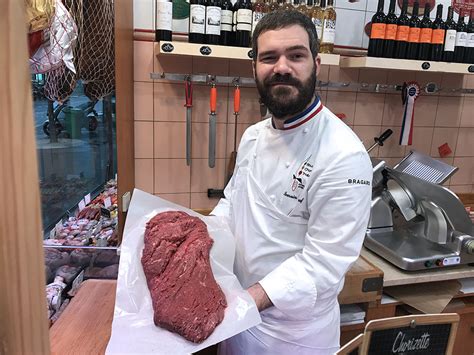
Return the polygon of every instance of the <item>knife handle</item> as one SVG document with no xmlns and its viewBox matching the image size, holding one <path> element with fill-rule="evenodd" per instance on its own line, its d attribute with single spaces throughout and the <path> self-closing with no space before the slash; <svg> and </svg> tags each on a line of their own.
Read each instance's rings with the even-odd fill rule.
<svg viewBox="0 0 474 355">
<path fill-rule="evenodd" d="M 210 97 L 210 109 L 211 113 L 215 113 L 216 111 L 217 92 L 217 90 L 214 83 L 213 84 L 211 88 Z"/>
<path fill-rule="evenodd" d="M 188 107 L 192 107 L 192 84 L 190 80 L 186 80 L 185 83 L 185 107 L 190 108 Z"/>
<path fill-rule="evenodd" d="M 234 114 L 239 114 L 240 108 L 240 89 L 237 85 L 234 91 Z"/>
</svg>

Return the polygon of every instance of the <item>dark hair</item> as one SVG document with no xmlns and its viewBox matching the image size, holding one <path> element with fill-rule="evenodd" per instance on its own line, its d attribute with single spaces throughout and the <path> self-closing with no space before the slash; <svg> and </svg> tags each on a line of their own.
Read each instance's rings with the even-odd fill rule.
<svg viewBox="0 0 474 355">
<path fill-rule="evenodd" d="M 294 10 L 278 10 L 264 16 L 258 23 L 254 31 L 252 38 L 252 42 L 253 60 L 256 61 L 258 52 L 258 37 L 263 33 L 270 30 L 276 30 L 289 27 L 295 25 L 299 25 L 307 32 L 309 40 L 309 46 L 314 59 L 317 55 L 319 50 L 319 46 L 316 29 L 310 18 L 301 12 Z"/>
</svg>

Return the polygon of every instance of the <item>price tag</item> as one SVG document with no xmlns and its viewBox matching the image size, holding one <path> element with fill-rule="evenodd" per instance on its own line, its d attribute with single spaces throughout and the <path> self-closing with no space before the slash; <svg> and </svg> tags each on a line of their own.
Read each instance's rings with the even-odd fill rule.
<svg viewBox="0 0 474 355">
<path fill-rule="evenodd" d="M 86 205 L 84 199 L 82 199 L 79 203 L 78 205 L 79 211 L 82 211 L 85 207 Z"/>
<path fill-rule="evenodd" d="M 49 235 L 49 239 L 55 239 L 56 233 L 56 229 L 53 228 L 50 232 Z"/>
<path fill-rule="evenodd" d="M 91 201 L 91 197 L 90 193 L 84 196 L 85 205 L 86 204 L 87 206 Z"/>
<path fill-rule="evenodd" d="M 112 204 L 111 202 L 111 198 L 109 197 L 108 197 L 104 199 L 104 204 L 105 208 L 109 208 Z"/>
</svg>

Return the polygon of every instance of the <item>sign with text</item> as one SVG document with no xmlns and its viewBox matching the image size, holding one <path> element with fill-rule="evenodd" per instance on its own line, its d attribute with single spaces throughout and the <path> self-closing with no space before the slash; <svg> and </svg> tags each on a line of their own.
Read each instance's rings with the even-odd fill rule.
<svg viewBox="0 0 474 355">
<path fill-rule="evenodd" d="M 418 325 L 415 327 L 401 327 L 392 329 L 378 330 L 372 332 L 368 353 L 374 355 L 401 354 L 414 354 L 421 355 L 444 354 L 448 344 L 451 324 L 431 324 L 429 325 Z"/>
</svg>

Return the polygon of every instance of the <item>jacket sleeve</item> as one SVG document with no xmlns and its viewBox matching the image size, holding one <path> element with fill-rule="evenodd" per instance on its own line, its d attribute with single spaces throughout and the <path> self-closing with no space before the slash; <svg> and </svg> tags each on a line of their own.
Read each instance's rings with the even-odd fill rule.
<svg viewBox="0 0 474 355">
<path fill-rule="evenodd" d="M 345 274 L 358 257 L 366 231 L 370 211 L 371 193 L 372 166 L 366 152 L 358 151 L 335 159 L 320 173 L 308 189 L 307 196 L 309 217 L 303 250 L 286 260 L 263 278 L 259 282 L 276 308 L 291 318 L 302 319 L 314 316 L 314 309 L 317 302 L 334 301 L 342 287 Z"/>
</svg>

